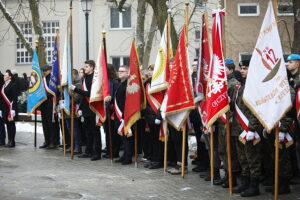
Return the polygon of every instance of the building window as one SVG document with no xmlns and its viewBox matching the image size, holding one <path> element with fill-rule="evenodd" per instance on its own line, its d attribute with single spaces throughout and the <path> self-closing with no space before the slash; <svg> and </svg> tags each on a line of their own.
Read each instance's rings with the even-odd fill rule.
<svg viewBox="0 0 300 200">
<path fill-rule="evenodd" d="M 47 58 L 46 59 L 47 63 L 51 63 L 52 61 L 52 54 L 55 36 L 56 34 L 56 28 L 59 27 L 59 22 L 43 22 L 43 29 L 46 47 L 46 50 L 45 48 Z M 19 64 L 29 64 L 33 61 L 30 60 L 32 59 L 24 46 L 19 38 L 17 38 L 16 42 L 17 48 L 17 52 L 16 63 Z M 32 24 L 30 23 L 19 23 L 19 26 L 21 29 L 25 38 L 27 39 L 31 46 L 33 46 L 33 41 Z"/>
<path fill-rule="evenodd" d="M 46 50 L 45 48 L 47 58 L 46 59 L 47 63 L 51 63 L 52 61 L 52 53 L 54 46 L 54 41 L 56 33 L 56 28 L 60 27 L 59 26 L 59 22 L 43 22 L 43 29 L 46 46 Z"/>
<path fill-rule="evenodd" d="M 119 67 L 123 65 L 125 65 L 129 66 L 129 57 L 123 56 L 125 57 L 113 57 L 115 56 L 111 57 L 112 63 L 116 71 L 118 71 Z"/>
<path fill-rule="evenodd" d="M 195 54 L 196 54 L 195 58 L 198 58 L 200 53 L 200 49 L 198 48 L 195 49 Z"/>
<path fill-rule="evenodd" d="M 27 50 L 21 41 L 21 39 L 20 38 L 16 38 L 16 63 L 19 64 L 30 64 L 32 59 Z M 18 23 L 19 26 L 22 31 L 25 38 L 30 44 L 32 46 L 33 39 L 32 36 L 32 24 L 30 23 Z"/>
<path fill-rule="evenodd" d="M 195 38 L 196 40 L 200 40 L 201 34 L 202 33 L 198 30 L 196 30 L 195 33 Z"/>
<path fill-rule="evenodd" d="M 131 28 L 131 7 L 123 7 L 123 11 L 121 12 L 119 12 L 117 8 L 111 7 L 110 10 L 111 28 L 114 29 L 122 29 Z"/>
<path fill-rule="evenodd" d="M 278 2 L 278 16 L 292 16 L 294 15 L 293 10 L 293 3 L 291 2 Z"/>
<path fill-rule="evenodd" d="M 239 60 L 239 61 L 248 60 L 250 61 L 252 56 L 252 54 L 246 53 L 240 53 Z"/>
<path fill-rule="evenodd" d="M 239 3 L 238 6 L 238 16 L 259 16 L 260 14 L 259 4 L 257 3 Z"/>
</svg>

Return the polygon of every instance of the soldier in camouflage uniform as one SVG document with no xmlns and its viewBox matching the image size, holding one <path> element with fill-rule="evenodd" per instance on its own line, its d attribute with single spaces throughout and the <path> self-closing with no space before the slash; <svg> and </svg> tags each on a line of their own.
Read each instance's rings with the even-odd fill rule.
<svg viewBox="0 0 300 200">
<path fill-rule="evenodd" d="M 249 61 L 241 61 L 240 64 L 242 78 L 240 88 L 236 89 L 231 99 L 231 107 L 233 112 L 234 112 L 232 125 L 231 130 L 232 135 L 239 136 L 244 130 L 239 120 L 238 121 L 235 105 L 237 106 L 249 121 L 248 127 L 248 131 L 246 135 L 246 141 L 242 142 L 236 140 L 236 144 L 238 159 L 242 169 L 241 176 L 241 184 L 233 188 L 233 193 L 239 193 L 243 197 L 247 197 L 259 195 L 259 177 L 261 174 L 261 144 L 255 136 L 255 132 L 261 135 L 263 128 L 258 120 L 248 108 L 247 108 L 242 99 L 249 65 Z"/>
<path fill-rule="evenodd" d="M 225 174 L 224 178 L 220 179 L 220 181 L 215 181 L 214 185 L 221 185 L 222 183 L 222 187 L 227 188 L 229 187 L 228 180 L 228 174 L 227 176 L 228 168 L 227 147 L 225 122 L 221 119 L 220 118 L 217 120 L 218 134 L 218 141 L 219 143 L 218 148 L 219 156 L 221 160 L 223 163 L 225 170 Z M 234 75 L 235 67 L 234 61 L 231 59 L 225 59 L 226 73 L 227 77 L 228 93 L 229 98 L 233 93 L 236 87 L 239 83 L 236 79 Z M 235 145 L 235 140 L 237 140 L 237 136 L 232 136 L 230 142 L 231 140 L 231 158 L 232 162 L 233 182 L 233 186 L 237 185 L 236 184 L 236 179 L 237 175 L 240 171 L 240 167 L 238 162 L 236 150 Z M 231 118 L 233 113 L 229 111 L 229 117 Z"/>
</svg>

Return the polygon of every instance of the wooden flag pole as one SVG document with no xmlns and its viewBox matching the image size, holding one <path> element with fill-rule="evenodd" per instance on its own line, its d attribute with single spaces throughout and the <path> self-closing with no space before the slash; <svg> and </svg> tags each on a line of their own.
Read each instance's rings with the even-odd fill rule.
<svg viewBox="0 0 300 200">
<path fill-rule="evenodd" d="M 37 143 L 37 107 L 35 110 L 35 114 L 34 129 L 34 146 L 36 149 Z M 36 40 L 35 43 L 36 52 L 38 53 L 38 40 Z"/>
<path fill-rule="evenodd" d="M 280 126 L 276 125 L 275 130 L 275 177 L 274 194 L 274 200 L 278 200 L 278 187 L 279 179 L 278 181 L 279 167 L 279 127 Z"/>
<path fill-rule="evenodd" d="M 74 159 L 74 92 L 72 92 L 71 95 L 71 109 L 70 107 L 71 113 L 71 159 Z M 70 34 L 71 48 L 70 46 L 71 52 L 71 74 L 73 70 L 73 44 L 72 23 L 72 0 L 70 2 Z M 73 78 L 73 76 L 71 76 L 72 81 L 72 85 L 74 83 Z"/>
<path fill-rule="evenodd" d="M 171 4 L 170 0 L 168 2 L 168 8 L 167 13 L 168 11 L 167 26 L 167 57 L 169 60 L 170 56 L 170 38 L 171 30 L 170 32 L 171 24 Z M 167 169 L 167 165 L 168 149 L 168 128 L 167 128 L 165 133 L 164 144 L 164 171 L 166 174 Z M 161 125 L 162 127 L 163 125 L 163 121 Z"/>
<path fill-rule="evenodd" d="M 110 109 L 108 108 L 107 110 L 108 112 L 106 117 L 108 121 L 109 143 L 109 147 L 110 155 L 111 165 L 113 162 L 112 141 L 112 135 L 111 126 Z M 105 59 L 106 65 L 107 67 L 107 60 L 106 43 L 106 31 L 102 31 L 103 41 L 103 46 L 105 54 Z M 106 75 L 109 77 L 108 74 Z M 108 73 L 108 71 L 106 72 Z"/>
<path fill-rule="evenodd" d="M 229 187 L 230 195 L 232 195 L 232 168 L 231 151 L 231 147 L 230 124 L 229 114 L 227 111 L 226 116 L 226 134 L 227 150 L 228 166 L 228 177 Z"/>
<path fill-rule="evenodd" d="M 135 152 L 135 166 L 137 169 L 138 165 L 138 143 L 137 138 L 138 140 L 137 136 L 138 132 L 137 134 L 137 122 L 135 125 L 134 138 Z"/>
<path fill-rule="evenodd" d="M 186 121 L 183 126 L 182 133 L 182 155 L 181 170 L 182 170 L 181 173 L 182 178 L 184 178 L 185 170 L 185 155 L 186 139 Z"/>
<path fill-rule="evenodd" d="M 189 20 L 189 3 L 187 0 L 185 3 L 186 8 L 185 13 L 185 29 L 186 33 L 185 31 L 186 35 L 186 46 L 188 46 L 188 34 L 189 28 L 188 30 Z"/>
<path fill-rule="evenodd" d="M 64 112 L 62 108 L 61 111 L 61 125 L 62 137 L 63 147 L 64 157 L 66 154 L 66 149 L 65 132 L 65 127 Z M 59 28 L 56 28 L 57 40 L 57 50 L 58 60 L 60 61 L 60 41 L 59 32 Z M 58 69 L 59 71 L 59 75 L 60 91 L 60 100 L 63 100 L 63 92 L 61 84 L 61 77 L 60 62 L 57 62 L 59 63 Z"/>
<path fill-rule="evenodd" d="M 214 173 L 214 146 L 213 131 L 212 126 L 208 129 L 210 129 L 210 169 L 211 181 L 211 185 L 213 185 Z"/>
</svg>

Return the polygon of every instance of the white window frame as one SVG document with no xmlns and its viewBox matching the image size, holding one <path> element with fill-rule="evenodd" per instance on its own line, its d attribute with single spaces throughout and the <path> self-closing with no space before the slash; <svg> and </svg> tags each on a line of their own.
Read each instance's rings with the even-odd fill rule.
<svg viewBox="0 0 300 200">
<path fill-rule="evenodd" d="M 278 13 L 277 11 L 279 17 L 280 16 L 294 16 L 294 13 L 293 12 L 289 13 L 280 13 L 278 7 L 279 9 L 280 4 L 291 4 L 292 8 L 293 6 L 293 2 L 278 2 L 277 9 Z"/>
<path fill-rule="evenodd" d="M 120 62 L 120 66 L 124 65 L 125 63 L 124 62 L 124 58 L 128 58 L 129 60 L 129 56 L 119 56 L 113 55 L 115 56 L 110 56 L 111 63 L 113 63 L 113 59 L 115 58 L 119 58 Z M 113 66 L 116 67 L 118 66 Z"/>
<path fill-rule="evenodd" d="M 260 8 L 259 3 L 238 3 L 237 7 L 238 6 L 237 10 L 238 8 L 238 16 L 244 17 L 244 16 L 248 17 L 246 16 L 259 16 L 260 14 Z M 256 6 L 257 8 L 257 13 L 255 14 L 251 13 L 247 14 L 240 13 L 240 7 L 243 6 Z"/>
<path fill-rule="evenodd" d="M 45 39 L 46 49 L 45 47 L 46 57 L 46 62 L 49 63 L 47 64 L 52 63 L 54 43 L 55 38 L 56 34 L 56 28 L 60 27 L 59 26 L 59 21 L 44 21 L 42 22 L 43 26 L 43 33 Z M 44 27 L 46 24 L 50 24 L 50 27 Z M 49 32 L 44 30 L 50 29 L 50 33 L 47 33 Z M 54 27 L 52 26 L 54 23 Z M 50 38 L 50 42 L 49 40 Z"/>
<path fill-rule="evenodd" d="M 27 50 L 18 37 L 16 37 L 16 59 L 15 61 L 16 65 L 32 64 L 32 58 L 27 51 Z M 32 47 L 33 44 L 33 30 L 32 23 L 30 22 L 19 22 L 18 24 L 23 33 L 25 39 L 29 42 Z M 25 33 L 25 29 L 27 29 L 28 32 L 29 30 L 29 33 Z M 28 26 L 27 28 L 25 26 L 27 25 Z M 29 26 L 30 26 L 32 27 L 29 28 Z M 23 60 L 23 61 L 20 60 L 24 59 Z M 19 61 L 17 60 L 20 59 Z M 19 43 L 18 41 L 19 39 Z M 27 58 L 27 62 L 26 60 Z"/>
<path fill-rule="evenodd" d="M 130 6 L 125 6 L 123 7 L 130 8 L 130 27 L 123 27 L 123 14 L 122 12 L 118 12 L 119 14 L 119 27 L 116 28 L 112 27 L 111 26 L 111 9 L 118 9 L 115 7 L 111 7 L 109 8 L 110 16 L 109 15 L 110 19 L 110 30 L 128 30 L 132 29 L 132 7 Z"/>
<path fill-rule="evenodd" d="M 201 31 L 199 30 L 195 30 L 195 39 L 196 41 L 200 41 L 201 37 Z M 199 38 L 197 38 L 197 32 L 199 32 Z"/>
</svg>

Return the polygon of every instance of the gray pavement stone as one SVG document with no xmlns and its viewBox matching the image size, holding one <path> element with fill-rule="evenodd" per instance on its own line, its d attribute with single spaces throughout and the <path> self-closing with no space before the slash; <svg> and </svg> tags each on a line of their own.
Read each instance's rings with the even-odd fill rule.
<svg viewBox="0 0 300 200">
<path fill-rule="evenodd" d="M 8 149 L 0 146 L 0 200 L 33 200 L 37 199 L 54 200 L 70 199 L 91 200 L 120 200 L 129 200 L 133 199 L 144 200 L 148 199 L 153 200 L 168 199 L 181 200 L 186 199 L 191 200 L 195 199 L 202 200 L 235 199 L 244 199 L 236 195 L 230 196 L 228 190 L 217 186 L 211 186 L 210 182 L 206 182 L 199 177 L 198 174 L 191 171 L 192 166 L 189 166 L 189 172 L 183 180 L 180 176 L 165 174 L 162 169 L 154 170 L 145 169 L 141 163 L 137 169 L 133 165 L 125 166 L 115 163 L 111 164 L 110 160 L 104 159 L 97 161 L 92 161 L 75 157 L 71 161 L 69 153 L 65 158 L 62 150 L 53 150 L 35 149 L 33 146 L 33 132 L 17 132 L 16 142 L 16 148 Z M 290 200 L 295 200 L 300 199 L 300 185 L 293 185 L 291 195 L 280 196 L 279 199 Z M 264 192 L 264 188 L 261 186 L 261 195 L 252 199 L 266 200 L 273 199 L 273 196 Z M 42 144 L 43 136 L 38 133 L 38 144 Z"/>
</svg>

